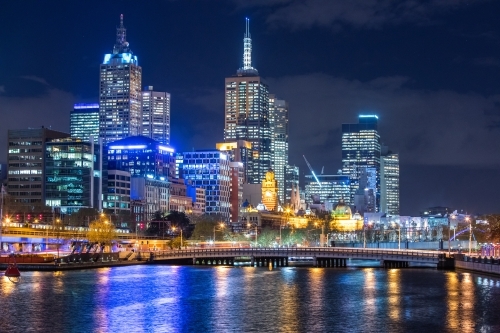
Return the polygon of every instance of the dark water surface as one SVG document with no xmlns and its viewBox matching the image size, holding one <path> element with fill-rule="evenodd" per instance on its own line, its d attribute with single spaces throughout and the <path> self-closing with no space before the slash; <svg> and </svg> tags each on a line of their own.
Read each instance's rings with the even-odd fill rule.
<svg viewBox="0 0 500 333">
<path fill-rule="evenodd" d="M 2 277 L 0 281 L 0 332 L 288 332 L 500 332 L 500 278 L 463 272 L 451 272 L 429 269 L 321 268 L 290 267 L 274 269 L 243 267 L 187 267 L 142 265 L 93 270 L 62 272 L 24 272 L 21 283 L 15 284 Z"/>
</svg>

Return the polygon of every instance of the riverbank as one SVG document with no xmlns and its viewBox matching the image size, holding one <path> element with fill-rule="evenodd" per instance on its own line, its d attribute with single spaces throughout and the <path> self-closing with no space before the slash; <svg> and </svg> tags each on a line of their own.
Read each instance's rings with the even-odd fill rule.
<svg viewBox="0 0 500 333">
<path fill-rule="evenodd" d="M 17 264 L 17 266 L 21 272 L 24 271 L 62 271 L 79 270 L 112 267 L 133 266 L 138 265 L 142 265 L 148 263 L 145 261 L 104 261 L 102 262 L 94 262 L 72 263 L 59 263 L 55 264 L 53 263 L 22 263 Z M 0 270 L 5 270 L 8 265 L 6 264 L 0 264 Z"/>
</svg>

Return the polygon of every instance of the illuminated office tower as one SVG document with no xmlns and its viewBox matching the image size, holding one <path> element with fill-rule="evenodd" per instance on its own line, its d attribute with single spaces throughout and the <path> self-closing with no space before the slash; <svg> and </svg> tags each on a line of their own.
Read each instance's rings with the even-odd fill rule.
<svg viewBox="0 0 500 333">
<path fill-rule="evenodd" d="M 170 93 L 154 91 L 153 86 L 147 86 L 142 93 L 142 116 L 143 122 L 142 135 L 149 137 L 163 144 L 169 145 L 170 141 Z"/>
<path fill-rule="evenodd" d="M 287 165 L 285 171 L 285 206 L 290 206 L 297 210 L 299 207 L 300 200 L 296 201 L 299 199 L 299 167 Z"/>
<path fill-rule="evenodd" d="M 117 35 L 116 42 L 113 49 L 113 53 L 105 55 L 104 60 L 100 67 L 99 115 L 100 117 L 100 136 L 106 143 L 122 139 L 131 136 L 142 135 L 142 124 L 141 99 L 142 95 L 141 86 L 142 69 L 138 64 L 137 56 L 133 55 L 126 40 L 126 30 L 123 25 L 123 14 L 120 17 L 120 25 L 117 29 Z"/>
<path fill-rule="evenodd" d="M 399 202 L 399 158 L 398 154 L 391 152 L 385 145 L 382 149 L 382 154 L 380 162 L 381 193 L 380 200 L 381 212 L 391 215 L 400 215 Z"/>
<path fill-rule="evenodd" d="M 351 202 L 354 203 L 354 196 L 359 186 L 359 181 L 361 173 L 365 170 L 374 170 L 375 180 L 367 183 L 374 185 L 373 191 L 376 198 L 376 210 L 378 213 L 380 206 L 380 157 L 381 151 L 380 138 L 377 127 L 379 118 L 375 115 L 360 115 L 357 124 L 342 124 L 342 174 L 350 176 Z"/>
<path fill-rule="evenodd" d="M 90 142 L 90 137 L 93 137 L 96 142 L 99 137 L 99 104 L 96 103 L 90 104 L 79 103 L 74 105 L 74 109 L 70 112 L 70 131 L 71 137 L 76 139 L 80 139 L 86 142 Z"/>
<path fill-rule="evenodd" d="M 231 142 L 239 140 L 244 140 L 252 143 L 252 156 L 253 164 L 245 172 L 248 183 L 255 184 L 260 183 L 271 166 L 271 132 L 269 120 L 269 95 L 268 86 L 263 82 L 257 70 L 251 65 L 251 48 L 252 50 L 251 37 L 249 31 L 249 22 L 247 18 L 246 23 L 246 32 L 243 39 L 244 43 L 243 65 L 234 76 L 225 78 L 225 119 L 224 142 Z"/>
<path fill-rule="evenodd" d="M 269 97 L 269 108 L 271 133 L 272 135 L 271 140 L 272 162 L 271 160 L 272 168 L 275 173 L 275 177 L 278 182 L 278 198 L 279 202 L 282 206 L 286 203 L 285 187 L 286 189 L 285 179 L 286 167 L 288 163 L 288 103 L 284 100 L 277 99 L 272 93 Z"/>
</svg>

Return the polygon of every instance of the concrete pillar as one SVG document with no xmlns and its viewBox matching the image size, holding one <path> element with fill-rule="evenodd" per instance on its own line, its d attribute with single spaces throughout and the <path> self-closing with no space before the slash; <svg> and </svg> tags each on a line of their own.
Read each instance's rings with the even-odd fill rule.
<svg viewBox="0 0 500 333">
<path fill-rule="evenodd" d="M 313 260 L 313 266 L 316 267 L 317 267 L 317 259 L 314 255 Z"/>
<path fill-rule="evenodd" d="M 192 260 L 192 264 L 195 265 L 196 265 L 196 258 L 193 257 Z"/>
<path fill-rule="evenodd" d="M 251 256 L 251 267 L 254 267 L 255 263 L 255 257 L 253 256 Z"/>
<path fill-rule="evenodd" d="M 288 268 L 288 257 L 286 257 L 285 260 L 285 264 Z"/>
</svg>

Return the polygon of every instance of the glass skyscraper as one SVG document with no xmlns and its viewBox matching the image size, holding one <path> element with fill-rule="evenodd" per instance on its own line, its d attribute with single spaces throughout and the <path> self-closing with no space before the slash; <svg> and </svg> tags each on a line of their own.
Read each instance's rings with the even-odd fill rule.
<svg viewBox="0 0 500 333">
<path fill-rule="evenodd" d="M 230 218 L 231 198 L 231 170 L 229 158 L 227 154 L 218 150 L 210 150 L 206 151 L 183 152 L 182 176 L 185 180 L 189 181 L 192 186 L 205 188 L 205 209 L 207 214 L 220 214 L 224 218 L 224 222 L 228 222 Z"/>
<path fill-rule="evenodd" d="M 285 191 L 286 186 L 285 181 L 286 166 L 288 165 L 288 103 L 284 100 L 277 99 L 272 93 L 269 97 L 269 104 L 270 124 L 272 136 L 271 142 L 272 160 L 272 168 L 275 173 L 275 177 L 278 182 L 278 198 L 281 205 L 285 205 L 286 196 Z"/>
<path fill-rule="evenodd" d="M 70 112 L 70 133 L 72 138 L 80 139 L 89 143 L 91 135 L 96 142 L 99 137 L 99 104 L 95 103 L 91 104 L 80 103 L 74 105 L 74 109 Z"/>
<path fill-rule="evenodd" d="M 342 124 L 342 174 L 350 177 L 350 202 L 354 203 L 354 196 L 359 186 L 359 179 L 364 168 L 375 169 L 376 176 L 374 194 L 376 197 L 376 211 L 379 211 L 380 205 L 380 158 L 381 152 L 380 137 L 378 131 L 378 117 L 375 115 L 360 115 L 357 124 Z"/>
<path fill-rule="evenodd" d="M 225 79 L 225 119 L 224 142 L 230 142 L 240 140 L 244 140 L 252 143 L 252 159 L 254 162 L 252 166 L 245 165 L 247 182 L 255 184 L 260 183 L 271 166 L 271 131 L 269 119 L 269 92 L 268 87 L 262 80 L 257 70 L 251 65 L 251 37 L 249 31 L 249 22 L 247 18 L 246 25 L 246 32 L 244 36 L 244 45 L 243 66 L 238 70 L 236 75 Z"/>
<path fill-rule="evenodd" d="M 399 192 L 399 155 L 390 151 L 385 147 L 384 147 L 381 158 L 381 164 L 380 168 L 381 172 L 381 198 L 380 200 L 381 212 L 391 215 L 400 215 Z"/>
<path fill-rule="evenodd" d="M 310 205 L 320 203 L 324 204 L 325 210 L 332 210 L 342 198 L 346 204 L 350 204 L 350 180 L 348 175 L 323 175 L 321 174 L 316 176 L 318 180 L 318 182 L 313 175 L 306 175 L 305 194 L 306 203 Z"/>
<path fill-rule="evenodd" d="M 154 91 L 152 86 L 148 86 L 142 93 L 142 112 L 143 124 L 142 135 L 149 137 L 163 144 L 170 145 L 170 93 Z"/>
<path fill-rule="evenodd" d="M 123 15 L 120 16 L 120 25 L 117 29 L 117 35 L 116 42 L 113 49 L 113 53 L 105 55 L 104 60 L 100 67 L 99 115 L 100 119 L 100 136 L 106 143 L 132 136 L 141 135 L 143 123 L 141 107 L 141 100 L 142 70 L 138 63 L 137 56 L 133 55 L 126 40 L 126 30 L 123 24 Z"/>
</svg>

